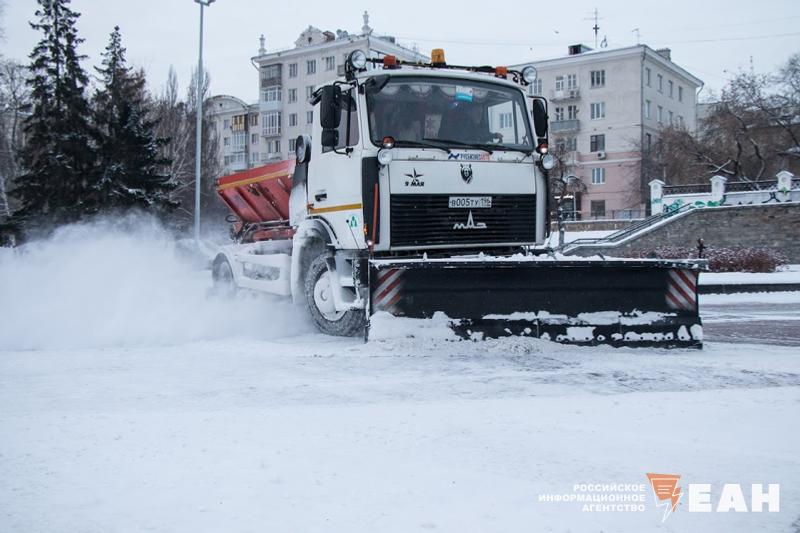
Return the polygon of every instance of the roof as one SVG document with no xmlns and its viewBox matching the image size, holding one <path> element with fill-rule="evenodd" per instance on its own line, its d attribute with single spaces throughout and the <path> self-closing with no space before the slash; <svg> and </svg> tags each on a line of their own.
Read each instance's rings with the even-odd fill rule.
<svg viewBox="0 0 800 533">
<path fill-rule="evenodd" d="M 696 86 L 703 86 L 703 81 L 672 61 L 666 58 L 647 45 L 634 45 L 634 46 L 612 49 L 606 49 L 592 50 L 573 55 L 569 55 L 561 57 L 527 62 L 509 67 L 520 69 L 524 66 L 532 65 L 538 69 L 543 68 L 564 66 L 583 63 L 591 63 L 630 56 L 644 55 L 649 59 L 660 64 L 663 68 L 671 70 Z"/>
</svg>

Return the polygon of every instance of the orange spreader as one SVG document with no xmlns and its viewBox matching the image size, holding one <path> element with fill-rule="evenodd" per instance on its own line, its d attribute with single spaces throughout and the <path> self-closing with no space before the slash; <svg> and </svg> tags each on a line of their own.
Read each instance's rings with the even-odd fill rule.
<svg viewBox="0 0 800 533">
<path fill-rule="evenodd" d="M 223 200 L 244 223 L 273 222 L 285 221 L 289 219 L 289 199 L 292 183 L 292 176 L 295 164 L 294 159 L 272 163 L 221 177 L 217 181 L 217 192 Z"/>
</svg>

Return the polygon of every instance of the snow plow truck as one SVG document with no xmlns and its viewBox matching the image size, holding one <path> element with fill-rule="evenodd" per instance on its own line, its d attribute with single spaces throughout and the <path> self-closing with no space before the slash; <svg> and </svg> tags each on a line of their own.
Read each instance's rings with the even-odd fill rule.
<svg viewBox="0 0 800 533">
<path fill-rule="evenodd" d="M 321 332 L 343 336 L 368 335 L 371 318 L 392 316 L 425 319 L 446 317 L 448 326 L 463 338 L 477 339 L 511 335 L 531 336 L 560 342 L 625 346 L 701 347 L 702 329 L 698 310 L 697 281 L 704 262 L 570 257 L 559 255 L 545 245 L 549 232 L 548 173 L 556 161 L 548 151 L 547 101 L 525 90 L 537 75 L 533 66 L 519 71 L 504 67 L 448 65 L 441 50 L 434 50 L 430 63 L 402 61 L 393 56 L 369 58 L 359 49 L 347 57 L 344 77 L 316 89 L 309 101 L 314 106 L 312 134 L 296 138 L 295 157 L 219 178 L 216 191 L 232 210 L 232 243 L 221 248 L 212 263 L 215 290 L 224 292 L 244 289 L 284 296 L 304 306 Z"/>
</svg>

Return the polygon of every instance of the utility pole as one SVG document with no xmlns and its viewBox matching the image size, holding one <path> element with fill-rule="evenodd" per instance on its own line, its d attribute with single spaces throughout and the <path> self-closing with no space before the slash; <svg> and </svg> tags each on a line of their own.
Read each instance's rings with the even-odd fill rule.
<svg viewBox="0 0 800 533">
<path fill-rule="evenodd" d="M 203 86 L 204 82 L 203 59 L 203 36 L 204 8 L 209 6 L 216 0 L 194 0 L 200 7 L 199 46 L 198 67 L 196 81 L 197 85 L 196 106 L 196 150 L 195 173 L 195 200 L 194 223 L 194 235 L 196 243 L 200 243 L 200 215 L 201 193 L 202 126 L 203 112 Z"/>
</svg>

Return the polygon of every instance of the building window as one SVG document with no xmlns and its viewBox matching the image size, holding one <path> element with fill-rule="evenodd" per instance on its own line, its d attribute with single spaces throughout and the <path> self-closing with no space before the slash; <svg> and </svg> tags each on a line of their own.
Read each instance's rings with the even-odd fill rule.
<svg viewBox="0 0 800 533">
<path fill-rule="evenodd" d="M 684 116 L 678 115 L 677 118 L 677 123 L 680 128 L 684 128 L 685 126 Z"/>
<path fill-rule="evenodd" d="M 647 152 L 651 151 L 652 145 L 652 136 L 650 133 L 646 133 L 645 136 L 645 147 Z"/>
<path fill-rule="evenodd" d="M 678 98 L 679 102 L 682 102 L 683 100 L 683 88 L 682 86 L 678 86 Z"/>
<path fill-rule="evenodd" d="M 296 145 L 296 139 L 289 139 L 289 146 L 290 156 L 293 156 L 295 151 Z"/>
<path fill-rule="evenodd" d="M 577 117 L 578 113 L 578 106 L 576 105 L 569 105 L 567 109 L 568 115 L 568 119 L 571 120 L 575 120 L 579 117 Z"/>
<path fill-rule="evenodd" d="M 258 144 L 259 140 L 259 135 L 255 133 L 253 134 L 251 134 L 251 144 Z"/>
<path fill-rule="evenodd" d="M 590 152 L 599 152 L 605 150 L 605 134 L 599 134 L 597 135 L 590 135 Z"/>
<path fill-rule="evenodd" d="M 288 103 L 295 103 L 297 100 L 297 89 L 295 88 L 291 88 L 287 90 Z"/>
<path fill-rule="evenodd" d="M 313 122 L 313 111 L 307 111 L 306 114 L 306 118 L 307 124 L 312 124 Z"/>
<path fill-rule="evenodd" d="M 512 115 L 511 111 L 506 113 L 500 113 L 499 115 L 500 129 L 506 129 L 512 127 Z"/>
<path fill-rule="evenodd" d="M 564 76 L 556 76 L 555 83 L 555 90 L 558 91 L 563 91 L 565 86 L 565 80 Z"/>
<path fill-rule="evenodd" d="M 227 136 L 223 138 L 223 145 L 226 146 L 230 146 L 230 137 L 227 137 Z"/>
<path fill-rule="evenodd" d="M 293 64 L 289 64 L 289 78 L 296 78 L 298 74 L 298 67 L 297 63 L 291 63 Z"/>
<path fill-rule="evenodd" d="M 592 217 L 598 218 L 605 217 L 605 200 L 592 200 L 590 203 L 590 212 Z"/>
<path fill-rule="evenodd" d="M 335 56 L 327 56 L 329 57 L 325 57 L 325 69 L 326 71 L 330 71 L 335 69 Z"/>
<path fill-rule="evenodd" d="M 599 102 L 597 103 L 591 103 L 590 110 L 591 108 L 591 120 L 601 119 L 605 118 L 605 102 Z"/>
<path fill-rule="evenodd" d="M 541 95 L 542 93 L 542 81 L 540 78 L 536 78 L 530 85 L 530 89 L 529 90 L 531 95 Z"/>
<path fill-rule="evenodd" d="M 644 110 L 645 118 L 650 119 L 651 117 L 651 103 L 650 99 L 645 101 Z"/>
<path fill-rule="evenodd" d="M 263 92 L 263 100 L 266 102 L 272 102 L 281 101 L 281 88 L 278 86 L 272 86 L 266 88 Z"/>
<path fill-rule="evenodd" d="M 555 121 L 563 121 L 564 119 L 564 108 L 562 107 L 555 107 L 554 111 Z"/>
<path fill-rule="evenodd" d="M 262 67 L 261 72 L 261 80 L 267 80 L 279 77 L 280 75 L 280 65 L 269 65 L 271 66 Z"/>
<path fill-rule="evenodd" d="M 251 164 L 254 164 L 259 162 L 260 160 L 260 153 L 256 152 L 252 152 L 254 153 L 251 153 Z"/>
<path fill-rule="evenodd" d="M 308 60 L 307 62 L 306 60 L 307 68 L 307 75 L 312 75 L 316 73 L 316 60 Z"/>
<path fill-rule="evenodd" d="M 567 89 L 574 89 L 578 87 L 577 79 L 577 75 L 573 74 L 569 74 L 568 76 L 567 74 Z"/>
<path fill-rule="evenodd" d="M 244 132 L 233 134 L 233 150 L 243 150 L 245 146 L 246 140 L 246 134 Z"/>
<path fill-rule="evenodd" d="M 566 150 L 569 151 L 577 151 L 577 138 L 575 137 L 568 137 L 566 140 Z"/>
<path fill-rule="evenodd" d="M 674 84 L 672 80 L 668 80 L 668 96 L 671 98 L 673 98 L 674 92 Z"/>
<path fill-rule="evenodd" d="M 230 119 L 224 119 L 224 129 L 230 129 Z"/>
<path fill-rule="evenodd" d="M 591 88 L 597 88 L 605 86 L 605 70 L 595 70 L 590 72 Z"/>
<path fill-rule="evenodd" d="M 657 77 L 657 91 L 663 93 L 663 76 L 660 74 L 658 74 Z"/>
<path fill-rule="evenodd" d="M 314 92 L 314 86 L 312 85 L 306 87 L 306 98 L 308 99 L 312 97 Z"/>
<path fill-rule="evenodd" d="M 670 126 L 672 126 L 674 123 L 674 116 L 673 111 L 669 111 L 668 114 L 668 121 Z"/>
<path fill-rule="evenodd" d="M 231 129 L 235 131 L 244 130 L 245 128 L 245 115 L 237 115 L 232 118 Z"/>
<path fill-rule="evenodd" d="M 276 135 L 281 133 L 281 114 L 278 112 L 274 112 L 272 113 L 265 113 L 262 117 L 262 133 L 265 135 Z"/>
<path fill-rule="evenodd" d="M 645 69 L 645 82 L 647 87 L 651 87 L 651 69 L 647 67 Z"/>
<path fill-rule="evenodd" d="M 258 114 L 256 113 L 252 113 L 249 118 L 250 126 L 258 126 Z"/>
<path fill-rule="evenodd" d="M 600 185 L 605 183 L 605 168 L 602 167 L 592 168 L 592 185 Z"/>
<path fill-rule="evenodd" d="M 663 123 L 663 108 L 662 106 L 658 106 L 657 115 L 657 119 L 658 123 Z"/>
<path fill-rule="evenodd" d="M 292 113 L 290 114 L 289 115 L 289 127 L 293 127 L 297 126 L 297 115 L 296 113 Z"/>
</svg>

